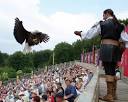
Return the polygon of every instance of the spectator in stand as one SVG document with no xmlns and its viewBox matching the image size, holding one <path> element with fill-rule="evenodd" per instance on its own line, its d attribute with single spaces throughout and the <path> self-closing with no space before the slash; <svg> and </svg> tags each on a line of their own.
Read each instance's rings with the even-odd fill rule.
<svg viewBox="0 0 128 102">
<path fill-rule="evenodd" d="M 60 96 L 60 100 L 62 98 L 63 100 L 64 96 L 64 90 L 61 84 L 62 83 L 57 83 L 57 88 L 55 94 L 56 92 L 55 96 L 56 102 Z M 57 99 L 57 97 L 58 97 L 58 98 Z"/>
<path fill-rule="evenodd" d="M 77 96 L 77 94 L 75 86 L 73 86 L 72 87 L 71 82 L 67 77 L 65 80 L 66 87 L 67 86 L 65 90 L 65 94 L 64 99 L 68 101 L 69 102 L 74 102 L 74 101 Z"/>
<path fill-rule="evenodd" d="M 82 87 L 83 85 L 84 87 L 82 78 L 79 77 L 76 82 L 76 86 L 77 94 L 80 95 L 82 91 Z"/>
<path fill-rule="evenodd" d="M 55 102 L 54 97 L 52 94 L 52 92 L 48 90 L 47 92 L 48 102 Z"/>
<path fill-rule="evenodd" d="M 81 75 L 82 72 L 87 73 L 86 68 L 83 67 L 79 65 L 76 65 L 68 67 L 58 69 L 58 72 L 55 70 L 48 70 L 48 71 L 37 75 L 35 74 L 30 78 L 24 78 L 20 80 L 19 79 L 17 84 L 17 81 L 11 82 L 10 82 L 6 85 L 4 85 L 0 84 L 0 100 L 4 102 L 30 102 L 39 101 L 37 97 L 39 96 L 40 98 L 42 95 L 42 101 L 40 100 L 42 102 L 55 102 L 53 101 L 60 102 L 65 102 L 64 99 L 69 100 L 69 102 L 73 102 L 75 98 L 77 95 L 75 87 L 76 85 L 76 79 L 79 79 L 79 77 L 83 77 Z M 73 77 L 68 78 L 68 81 L 66 77 L 68 77 L 71 76 Z M 58 73 L 59 74 L 60 74 L 59 77 L 60 76 L 58 80 Z M 82 84 L 82 81 L 79 88 L 80 88 Z M 66 93 L 64 93 L 64 88 L 65 90 Z M 64 83 L 66 82 L 67 84 L 65 85 Z M 67 81 L 63 80 L 66 79 Z M 53 74 L 56 73 L 56 75 Z M 82 93 L 81 89 L 80 90 Z M 54 98 L 55 95 L 55 100 Z"/>
<path fill-rule="evenodd" d="M 5 99 L 6 102 L 16 102 L 14 100 L 14 96 L 11 90 L 7 93 L 7 95 Z"/>
<path fill-rule="evenodd" d="M 40 99 L 40 97 L 38 96 L 36 96 L 32 98 L 32 102 L 41 102 Z"/>
<path fill-rule="evenodd" d="M 17 95 L 19 96 L 17 101 L 15 102 L 23 102 L 23 99 L 22 99 L 24 95 L 24 94 L 25 93 L 21 92 Z"/>
<path fill-rule="evenodd" d="M 42 98 L 42 102 L 48 102 L 47 100 L 47 98 L 48 100 L 47 95 L 43 95 Z"/>
<path fill-rule="evenodd" d="M 43 80 L 40 86 L 41 90 L 40 88 L 42 95 L 44 95 L 46 91 L 44 82 Z"/>
<path fill-rule="evenodd" d="M 38 96 L 36 90 L 34 90 L 31 92 L 32 98 L 33 98 L 37 96 Z"/>
</svg>

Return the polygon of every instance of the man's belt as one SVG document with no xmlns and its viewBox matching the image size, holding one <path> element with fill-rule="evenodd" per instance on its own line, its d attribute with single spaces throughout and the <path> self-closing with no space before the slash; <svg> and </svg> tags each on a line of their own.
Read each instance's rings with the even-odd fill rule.
<svg viewBox="0 0 128 102">
<path fill-rule="evenodd" d="M 101 44 L 109 44 L 117 46 L 119 46 L 119 41 L 111 39 L 102 39 L 101 42 Z"/>
</svg>

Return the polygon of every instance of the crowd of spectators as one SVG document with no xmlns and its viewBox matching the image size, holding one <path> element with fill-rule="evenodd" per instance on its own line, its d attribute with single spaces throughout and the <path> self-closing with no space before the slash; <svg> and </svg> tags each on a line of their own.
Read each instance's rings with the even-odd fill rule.
<svg viewBox="0 0 128 102">
<path fill-rule="evenodd" d="M 80 95 L 86 87 L 86 86 L 89 82 L 93 76 L 93 73 L 88 69 L 79 65 L 73 65 L 69 67 L 67 67 L 50 69 L 46 71 L 43 71 L 39 74 L 38 75 L 34 74 L 29 78 L 24 78 L 17 80 L 13 82 L 10 82 L 6 85 L 1 84 L 0 87 L 0 102 L 74 102 L 74 101 L 78 95 Z"/>
</svg>

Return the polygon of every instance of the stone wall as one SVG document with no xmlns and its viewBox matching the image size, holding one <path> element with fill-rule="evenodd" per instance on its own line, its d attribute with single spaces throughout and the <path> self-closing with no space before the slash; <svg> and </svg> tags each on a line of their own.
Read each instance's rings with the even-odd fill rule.
<svg viewBox="0 0 128 102">
<path fill-rule="evenodd" d="M 98 89 L 99 75 L 99 71 L 97 67 L 94 66 L 96 65 L 84 63 L 76 62 L 76 64 L 78 64 L 86 68 L 91 70 L 94 74 L 94 75 L 89 83 L 86 87 L 84 91 L 76 100 L 76 102 L 98 102 Z"/>
</svg>

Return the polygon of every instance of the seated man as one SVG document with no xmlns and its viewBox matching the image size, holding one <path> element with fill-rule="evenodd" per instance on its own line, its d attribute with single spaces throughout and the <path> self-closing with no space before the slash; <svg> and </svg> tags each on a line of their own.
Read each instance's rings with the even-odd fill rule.
<svg viewBox="0 0 128 102">
<path fill-rule="evenodd" d="M 66 79 L 65 80 L 66 86 L 67 86 L 65 90 L 65 94 L 64 99 L 67 100 L 69 101 L 67 102 L 74 102 L 74 101 L 77 96 L 77 94 L 75 86 L 73 86 L 72 87 L 71 82 L 68 78 Z"/>
</svg>

